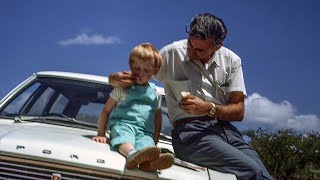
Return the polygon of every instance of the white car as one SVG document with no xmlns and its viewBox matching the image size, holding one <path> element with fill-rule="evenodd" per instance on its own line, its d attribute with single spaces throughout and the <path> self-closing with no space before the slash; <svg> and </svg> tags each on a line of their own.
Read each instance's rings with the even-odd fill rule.
<svg viewBox="0 0 320 180">
<path fill-rule="evenodd" d="M 143 172 L 138 169 L 130 170 L 125 168 L 126 159 L 118 153 L 110 150 L 109 145 L 96 142 L 90 139 L 97 134 L 97 122 L 99 114 L 107 99 L 112 88 L 108 83 L 108 77 L 77 73 L 48 71 L 35 73 L 7 94 L 0 102 L 0 179 L 184 179 L 215 179 L 232 180 L 236 179 L 235 175 L 222 173 L 176 159 L 173 166 L 165 170 L 154 172 Z M 158 146 L 173 152 L 170 134 L 172 127 L 168 122 L 166 102 L 163 97 L 162 106 L 163 121 L 162 130 L 162 135 Z M 158 87 L 159 92 L 163 93 L 163 89 Z"/>
</svg>

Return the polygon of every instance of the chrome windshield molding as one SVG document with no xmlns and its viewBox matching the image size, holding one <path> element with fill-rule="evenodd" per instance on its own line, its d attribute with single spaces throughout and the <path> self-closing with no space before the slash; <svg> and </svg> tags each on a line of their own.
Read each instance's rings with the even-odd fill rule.
<svg viewBox="0 0 320 180">
<path fill-rule="evenodd" d="M 36 75 L 34 74 L 32 75 L 17 86 L 13 89 L 4 97 L 0 100 L 0 109 L 2 109 L 2 108 L 7 102 L 9 100 L 16 94 L 18 94 L 22 89 L 26 88 L 27 83 L 28 84 L 31 84 L 32 81 L 36 80 Z"/>
<path fill-rule="evenodd" d="M 109 84 L 109 80 L 108 77 L 97 75 L 86 74 L 69 72 L 48 71 L 47 71 L 40 71 L 42 72 L 37 72 L 35 75 L 38 77 L 43 77 L 60 78 L 65 79 L 78 80 L 86 82 L 90 82 L 102 84 Z"/>
</svg>

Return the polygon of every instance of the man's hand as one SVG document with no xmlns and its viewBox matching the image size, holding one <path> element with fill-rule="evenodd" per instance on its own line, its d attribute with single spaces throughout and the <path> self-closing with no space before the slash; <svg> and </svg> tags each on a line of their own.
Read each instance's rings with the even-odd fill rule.
<svg viewBox="0 0 320 180">
<path fill-rule="evenodd" d="M 207 115 L 211 108 L 211 104 L 202 100 L 199 98 L 195 96 L 191 95 L 188 95 L 184 97 L 183 96 L 180 102 L 179 107 L 186 112 L 190 114 L 197 115 Z"/>
<path fill-rule="evenodd" d="M 92 138 L 92 140 L 100 143 L 109 144 L 109 139 L 105 136 L 96 136 Z"/>
<path fill-rule="evenodd" d="M 110 75 L 109 76 L 109 84 L 115 87 L 120 87 L 125 88 L 131 86 L 135 81 L 135 79 L 132 75 L 131 71 L 124 71 L 122 72 L 117 72 Z"/>
</svg>

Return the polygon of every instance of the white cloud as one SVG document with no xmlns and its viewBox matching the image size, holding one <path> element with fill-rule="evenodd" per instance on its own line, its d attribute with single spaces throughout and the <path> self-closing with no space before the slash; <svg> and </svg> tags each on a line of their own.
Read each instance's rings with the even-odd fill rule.
<svg viewBox="0 0 320 180">
<path fill-rule="evenodd" d="M 261 127 L 263 128 L 265 127 L 275 129 L 284 129 L 291 128 L 298 131 L 320 131 L 320 119 L 317 115 L 309 114 L 299 114 L 293 105 L 289 101 L 284 101 L 279 103 L 273 102 L 267 98 L 262 96 L 257 93 L 253 93 L 253 94 L 247 97 L 245 101 L 245 116 L 243 122 L 239 123 L 239 126 L 241 126 L 241 129 Z"/>
<path fill-rule="evenodd" d="M 119 38 L 115 36 L 111 36 L 105 37 L 103 35 L 97 34 L 89 35 L 85 33 L 82 33 L 76 36 L 76 37 L 65 40 L 62 40 L 58 42 L 58 44 L 63 46 L 76 45 L 104 45 L 115 44 L 119 44 L 122 42 Z"/>
</svg>

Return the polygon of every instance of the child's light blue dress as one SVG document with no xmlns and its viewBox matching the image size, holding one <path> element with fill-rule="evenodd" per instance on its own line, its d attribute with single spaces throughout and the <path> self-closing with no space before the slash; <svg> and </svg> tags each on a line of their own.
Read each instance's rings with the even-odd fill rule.
<svg viewBox="0 0 320 180">
<path fill-rule="evenodd" d="M 131 86 L 128 90 L 128 94 L 124 100 L 119 102 L 113 111 L 109 118 L 108 124 L 111 130 L 110 139 L 111 149 L 118 152 L 118 145 L 125 143 L 129 143 L 133 144 L 136 150 L 155 145 L 153 138 L 153 134 L 155 129 L 154 121 L 155 119 L 155 113 L 158 108 L 158 96 L 156 92 L 156 88 L 154 83 L 149 83 L 149 85 L 135 85 Z"/>
</svg>

